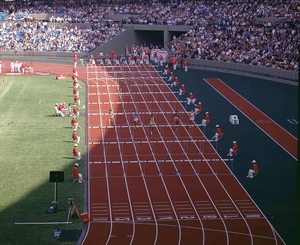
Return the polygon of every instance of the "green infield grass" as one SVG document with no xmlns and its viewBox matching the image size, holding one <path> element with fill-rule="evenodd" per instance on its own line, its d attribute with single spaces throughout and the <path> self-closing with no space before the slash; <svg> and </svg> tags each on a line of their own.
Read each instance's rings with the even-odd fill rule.
<svg viewBox="0 0 300 245">
<path fill-rule="evenodd" d="M 74 143 L 71 137 L 73 129 L 70 124 L 71 117 L 64 118 L 53 116 L 55 103 L 65 102 L 68 108 L 69 103 L 73 106 L 72 81 L 70 77 L 65 80 L 56 80 L 54 76 L 23 77 L 19 76 L 10 76 L 1 78 L 0 93 L 0 106 L 1 110 L 0 121 L 0 164 L 1 168 L 0 173 L 1 196 L 0 203 L 0 244 L 19 244 L 58 244 L 57 239 L 53 238 L 53 230 L 59 229 L 64 230 L 81 230 L 83 226 L 80 217 L 68 219 L 69 209 L 68 198 L 73 198 L 80 214 L 84 211 L 84 184 L 73 183 L 72 168 L 75 162 L 79 163 L 79 172 L 84 173 L 84 160 L 77 161 L 71 156 Z M 84 118 L 85 110 L 84 106 L 79 106 L 82 117 L 77 119 L 82 128 L 78 132 L 82 142 L 78 147 L 84 159 L 84 147 L 85 137 Z M 55 183 L 50 182 L 50 171 L 64 171 L 64 182 L 59 182 L 56 186 L 57 194 L 56 199 L 59 203 L 52 203 L 55 199 Z M 85 105 L 85 88 L 82 82 L 80 92 L 81 103 Z M 46 212 L 49 207 L 58 205 L 58 212 L 50 214 Z M 72 222 L 68 224 L 52 224 L 56 222 L 68 222 Z M 76 244 L 73 242 L 64 242 L 64 244 Z"/>
</svg>

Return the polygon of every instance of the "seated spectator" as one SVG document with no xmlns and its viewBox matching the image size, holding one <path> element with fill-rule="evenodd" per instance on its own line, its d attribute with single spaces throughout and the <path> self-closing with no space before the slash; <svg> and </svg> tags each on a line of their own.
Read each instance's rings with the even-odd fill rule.
<svg viewBox="0 0 300 245">
<path fill-rule="evenodd" d="M 192 104 L 190 103 L 195 104 L 196 100 L 198 100 L 194 97 L 193 93 L 190 93 L 189 97 L 187 97 L 187 105 L 188 105 Z"/>
<path fill-rule="evenodd" d="M 78 146 L 77 143 L 75 143 L 73 149 L 73 157 L 77 160 L 81 160 L 81 153 L 78 151 L 77 146 Z"/>
<path fill-rule="evenodd" d="M 77 163 L 75 163 L 73 169 L 72 168 L 72 172 L 74 179 L 73 183 L 74 182 L 83 183 L 84 181 L 82 177 L 82 174 L 78 172 L 78 170 L 79 164 Z"/>
<path fill-rule="evenodd" d="M 253 162 L 253 168 L 251 169 L 249 169 L 248 174 L 246 177 L 247 178 L 253 178 L 258 175 L 258 170 L 259 172 L 258 166 L 255 159 L 254 161 L 253 159 L 252 164 Z"/>
<path fill-rule="evenodd" d="M 80 140 L 80 136 L 78 136 L 76 131 L 78 130 L 74 129 L 72 134 L 72 138 L 74 141 L 74 143 L 78 143 L 77 144 L 81 142 Z"/>
<path fill-rule="evenodd" d="M 77 129 L 76 130 L 81 128 L 79 124 L 76 119 L 76 116 L 73 116 L 71 120 L 71 127 L 72 125 L 73 129 Z"/>
<path fill-rule="evenodd" d="M 233 156 L 237 156 L 238 150 L 238 146 L 236 141 L 231 142 L 233 143 L 233 147 L 229 149 L 229 153 L 226 155 L 232 157 Z"/>
<path fill-rule="evenodd" d="M 65 116 L 61 110 L 58 110 L 58 104 L 56 103 L 54 107 L 54 115 L 62 117 L 66 117 Z"/>
<path fill-rule="evenodd" d="M 223 137 L 223 134 L 219 126 L 220 125 L 216 125 L 217 130 L 215 134 L 212 138 L 212 140 L 217 141 Z"/>
<path fill-rule="evenodd" d="M 197 105 L 195 105 L 196 109 L 195 107 L 195 113 L 198 114 L 202 112 L 202 103 L 200 102 L 199 101 Z"/>
<path fill-rule="evenodd" d="M 186 93 L 186 89 L 184 84 L 182 84 L 181 88 L 179 90 L 179 95 L 185 94 Z"/>
<path fill-rule="evenodd" d="M 205 126 L 209 125 L 210 121 L 210 117 L 209 112 L 206 112 L 205 114 L 205 118 L 203 119 L 201 124 L 198 126 Z"/>
</svg>

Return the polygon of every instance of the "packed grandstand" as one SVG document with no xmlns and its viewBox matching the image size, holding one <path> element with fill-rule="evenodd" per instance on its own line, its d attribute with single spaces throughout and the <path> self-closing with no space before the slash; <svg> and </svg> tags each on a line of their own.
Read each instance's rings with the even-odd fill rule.
<svg viewBox="0 0 300 245">
<path fill-rule="evenodd" d="M 157 25 L 177 25 L 194 26 L 191 30 L 178 37 L 171 40 L 165 45 L 172 57 L 180 57 L 238 63 L 270 67 L 281 69 L 298 71 L 298 49 L 300 33 L 296 30 L 300 30 L 300 8 L 298 0 L 258 1 L 239 0 L 225 1 L 204 0 L 200 1 L 148 1 L 144 0 L 136 1 L 125 1 L 120 0 L 112 1 L 63 1 L 56 1 L 40 1 L 33 2 L 27 1 L 18 1 L 13 5 L 4 4 L 0 13 L 0 51 L 43 51 L 89 53 L 99 46 L 109 41 L 125 30 L 124 24 Z M 48 14 L 49 18 L 45 20 L 39 20 L 35 18 L 36 14 Z M 113 15 L 123 15 L 122 21 L 116 21 L 106 17 Z M 87 25 L 83 28 L 78 25 L 83 22 Z"/>
</svg>

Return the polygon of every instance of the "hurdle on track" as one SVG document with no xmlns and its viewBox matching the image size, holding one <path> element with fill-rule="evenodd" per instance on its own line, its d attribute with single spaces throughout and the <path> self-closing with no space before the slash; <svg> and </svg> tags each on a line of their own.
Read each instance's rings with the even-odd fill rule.
<svg viewBox="0 0 300 245">
<path fill-rule="evenodd" d="M 180 130 L 186 130 L 186 134 L 190 137 L 194 138 L 195 137 L 199 137 L 197 129 L 198 130 L 200 130 L 199 126 L 203 126 L 200 124 L 195 124 L 195 127 L 190 127 L 190 125 L 188 124 L 174 124 L 156 123 L 154 126 L 154 130 L 157 131 L 156 136 L 160 136 L 164 138 L 168 137 L 171 133 L 172 137 L 178 137 Z M 107 130 L 112 130 L 112 129 L 116 130 L 116 133 L 119 134 L 121 129 L 129 129 L 134 138 L 134 136 L 137 129 L 142 128 L 140 129 L 145 129 L 148 133 L 150 130 L 150 125 L 149 125 L 147 120 L 140 120 L 137 126 L 133 125 L 124 124 L 110 125 L 112 126 L 106 125 L 89 125 L 88 128 L 104 130 L 109 129 Z M 215 142 L 217 148 L 218 141 L 209 140 L 207 141 Z M 204 131 L 203 135 L 205 135 L 205 128 L 204 126 Z M 167 132 L 167 128 L 168 130 L 170 132 Z M 116 124 L 117 120 L 115 120 Z M 146 115 L 148 114 L 143 114 Z M 145 122 L 147 123 L 142 123 Z"/>
<path fill-rule="evenodd" d="M 152 94 L 161 94 L 161 92 L 109 92 L 111 93 L 105 92 L 90 92 L 92 93 L 88 93 L 88 95 L 109 95 L 107 94 L 114 95 L 137 95 L 135 94 L 139 95 Z M 174 92 L 173 92 L 164 92 L 164 94 L 169 94 L 167 93 L 174 94 Z"/>
<path fill-rule="evenodd" d="M 175 140 L 149 139 L 150 140 L 140 139 L 119 139 L 123 141 L 98 141 L 96 140 L 89 143 L 91 145 L 102 145 L 104 151 L 102 155 L 106 156 L 108 152 L 118 152 L 120 157 L 153 156 L 162 156 L 171 155 L 172 157 L 185 155 L 187 157 L 191 154 L 210 154 L 205 152 L 205 147 L 208 140 L 195 140 L 189 139 L 186 137 L 184 138 Z M 132 145 L 131 151 L 129 151 L 129 144 Z M 108 140 L 116 140 L 112 138 Z M 147 153 L 145 155 L 145 149 Z M 97 155 L 93 155 L 94 158 Z"/>
<path fill-rule="evenodd" d="M 96 162 L 89 162 L 89 164 L 94 164 L 101 165 L 106 170 L 104 174 L 97 178 L 113 178 L 136 177 L 142 176 L 145 177 L 150 177 L 161 176 L 165 177 L 170 176 L 215 176 L 230 175 L 234 172 L 229 168 L 229 172 L 221 173 L 218 166 L 220 164 L 224 164 L 224 162 L 230 162 L 232 167 L 234 159 L 206 159 L 196 158 L 194 159 L 184 159 L 178 160 L 174 159 L 162 160 L 135 160 Z"/>
</svg>

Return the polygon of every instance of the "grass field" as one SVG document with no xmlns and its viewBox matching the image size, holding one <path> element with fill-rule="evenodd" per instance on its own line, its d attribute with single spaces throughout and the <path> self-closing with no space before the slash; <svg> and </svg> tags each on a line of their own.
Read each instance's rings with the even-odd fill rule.
<svg viewBox="0 0 300 245">
<path fill-rule="evenodd" d="M 0 119 L 0 164 L 1 168 L 0 175 L 1 192 L 0 207 L 1 218 L 0 225 L 0 244 L 55 244 L 59 242 L 52 237 L 54 229 L 71 230 L 81 230 L 83 226 L 80 219 L 71 219 L 72 224 L 55 225 L 43 224 L 16 224 L 14 223 L 41 222 L 67 222 L 69 206 L 68 198 L 73 197 L 79 212 L 83 212 L 84 204 L 84 185 L 73 183 L 72 168 L 75 161 L 72 156 L 73 142 L 71 137 L 72 131 L 70 124 L 71 117 L 64 118 L 54 117 L 53 112 L 54 104 L 62 102 L 73 103 L 72 86 L 72 79 L 56 80 L 54 76 L 24 77 L 11 76 L 9 77 L 1 77 L 0 96 L 0 108 L 1 112 Z M 60 203 L 58 212 L 53 214 L 47 214 L 46 210 L 54 199 L 54 183 L 49 182 L 49 173 L 54 170 L 64 170 L 64 182 L 57 185 L 57 199 Z M 84 117 L 79 117 L 78 121 L 82 128 L 77 132 L 83 142 L 85 137 Z M 80 100 L 85 103 L 85 96 L 84 85 L 80 91 Z M 79 165 L 79 172 L 83 173 L 83 161 L 77 161 Z M 84 144 L 78 144 L 79 151 L 84 152 Z M 76 244 L 73 242 L 67 242 L 63 244 Z M 79 111 L 84 115 L 84 108 Z M 63 205 L 67 210 L 63 210 Z"/>
</svg>

